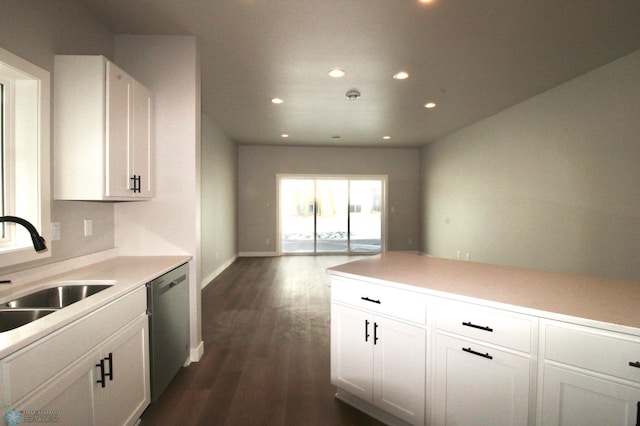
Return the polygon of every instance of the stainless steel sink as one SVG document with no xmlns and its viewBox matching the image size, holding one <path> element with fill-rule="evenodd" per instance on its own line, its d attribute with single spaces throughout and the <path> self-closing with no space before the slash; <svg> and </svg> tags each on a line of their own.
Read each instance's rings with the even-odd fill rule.
<svg viewBox="0 0 640 426">
<path fill-rule="evenodd" d="M 14 309 L 4 308 L 0 310 L 0 333 L 20 327 L 56 311 L 56 309 L 26 309 L 18 308 Z"/>
<path fill-rule="evenodd" d="M 110 287 L 112 285 L 100 284 L 92 284 L 90 285 L 63 285 L 38 291 L 34 293 L 26 295 L 6 303 L 3 307 L 10 308 L 46 308 L 59 309 L 74 303 L 90 296 Z"/>
<path fill-rule="evenodd" d="M 20 327 L 97 293 L 112 286 L 112 284 L 66 284 L 50 288 L 37 291 L 15 299 L 0 305 L 0 333 Z"/>
</svg>

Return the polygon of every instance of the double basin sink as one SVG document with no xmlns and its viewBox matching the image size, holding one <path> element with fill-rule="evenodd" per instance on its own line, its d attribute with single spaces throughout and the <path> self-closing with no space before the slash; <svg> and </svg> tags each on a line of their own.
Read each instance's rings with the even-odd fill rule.
<svg viewBox="0 0 640 426">
<path fill-rule="evenodd" d="M 112 284 L 67 284 L 41 290 L 28 294 L 5 303 L 0 304 L 0 333 L 20 327 L 95 294 L 110 287 Z"/>
</svg>

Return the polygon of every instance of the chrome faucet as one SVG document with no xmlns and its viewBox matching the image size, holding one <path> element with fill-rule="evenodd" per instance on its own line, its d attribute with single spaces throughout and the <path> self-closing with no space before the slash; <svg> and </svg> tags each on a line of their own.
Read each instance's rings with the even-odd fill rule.
<svg viewBox="0 0 640 426">
<path fill-rule="evenodd" d="M 34 226 L 28 221 L 19 217 L 13 216 L 0 216 L 0 222 L 11 222 L 19 224 L 26 228 L 29 232 L 32 240 L 35 251 L 39 252 L 47 249 L 44 238 L 40 235 Z"/>
</svg>

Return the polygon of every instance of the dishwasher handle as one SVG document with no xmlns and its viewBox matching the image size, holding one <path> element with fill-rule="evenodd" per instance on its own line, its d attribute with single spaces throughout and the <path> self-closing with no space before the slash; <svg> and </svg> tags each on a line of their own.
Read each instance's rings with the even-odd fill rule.
<svg viewBox="0 0 640 426">
<path fill-rule="evenodd" d="M 157 282 L 152 282 L 152 288 L 155 296 L 160 297 L 164 293 L 168 291 L 182 283 L 186 281 L 187 276 L 188 275 L 184 274 L 171 281 L 167 281 L 165 282 L 161 280 Z"/>
</svg>

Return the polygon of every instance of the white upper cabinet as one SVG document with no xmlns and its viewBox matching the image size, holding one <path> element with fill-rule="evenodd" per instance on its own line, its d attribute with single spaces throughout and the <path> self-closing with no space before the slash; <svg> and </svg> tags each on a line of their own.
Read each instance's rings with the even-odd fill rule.
<svg viewBox="0 0 640 426">
<path fill-rule="evenodd" d="M 150 199 L 153 195 L 153 137 L 151 129 L 152 121 L 152 97 L 150 91 L 122 70 L 102 56 L 59 55 L 55 57 L 54 104 L 54 198 L 61 200 L 111 200 L 116 201 Z"/>
</svg>

